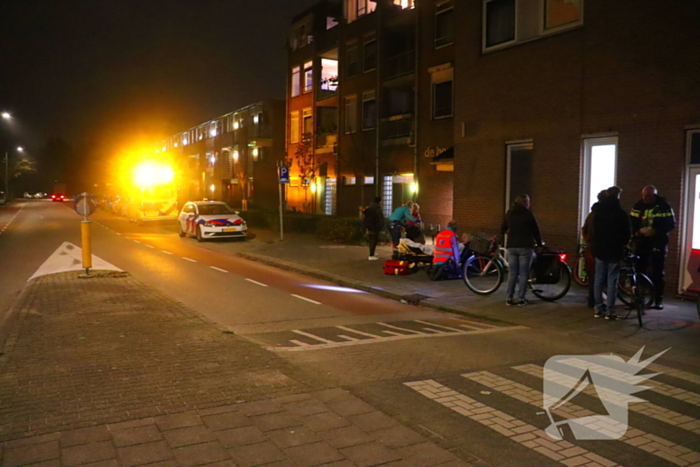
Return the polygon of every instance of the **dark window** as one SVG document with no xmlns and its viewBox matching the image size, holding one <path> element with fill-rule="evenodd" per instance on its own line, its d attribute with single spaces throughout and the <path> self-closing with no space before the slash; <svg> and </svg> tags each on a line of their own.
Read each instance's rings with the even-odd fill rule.
<svg viewBox="0 0 700 467">
<path fill-rule="evenodd" d="M 690 164 L 700 164 L 700 132 L 694 132 L 690 134 Z"/>
<path fill-rule="evenodd" d="M 486 5 L 486 48 L 509 42 L 515 40 L 515 0 L 490 0 Z"/>
<path fill-rule="evenodd" d="M 452 107 L 453 81 L 444 81 L 446 82 L 435 83 L 433 86 L 433 96 L 434 100 L 433 105 L 433 118 L 447 117 L 452 115 Z"/>
<path fill-rule="evenodd" d="M 362 129 L 371 129 L 376 127 L 377 117 L 377 109 L 375 93 L 376 92 L 372 91 L 363 94 L 362 115 Z"/>
<path fill-rule="evenodd" d="M 359 70 L 359 59 L 358 46 L 357 42 L 352 42 L 347 45 L 347 49 L 346 53 L 347 59 L 346 78 L 351 78 L 357 75 Z"/>
<path fill-rule="evenodd" d="M 438 47 L 454 43 L 454 16 L 453 1 L 448 1 L 436 6 L 435 40 L 435 46 Z"/>
<path fill-rule="evenodd" d="M 368 72 L 376 69 L 377 61 L 377 48 L 376 35 L 372 34 L 365 37 L 364 46 L 364 50 L 363 71 Z"/>
</svg>

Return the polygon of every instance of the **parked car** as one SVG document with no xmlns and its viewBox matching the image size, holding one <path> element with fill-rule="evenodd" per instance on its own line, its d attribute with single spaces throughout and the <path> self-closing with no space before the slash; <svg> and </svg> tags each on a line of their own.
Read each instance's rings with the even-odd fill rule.
<svg viewBox="0 0 700 467">
<path fill-rule="evenodd" d="M 239 212 L 235 211 L 225 203 L 220 201 L 190 201 L 184 205 L 178 217 L 178 236 L 194 235 L 199 242 L 210 239 L 221 238 L 245 238 L 247 234 L 247 223 L 239 216 Z"/>
</svg>

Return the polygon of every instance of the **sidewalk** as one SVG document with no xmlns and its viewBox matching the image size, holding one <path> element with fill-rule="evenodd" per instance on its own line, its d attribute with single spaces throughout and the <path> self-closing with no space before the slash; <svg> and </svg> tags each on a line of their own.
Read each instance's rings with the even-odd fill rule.
<svg viewBox="0 0 700 467">
<path fill-rule="evenodd" d="M 12 310 L 18 315 L 0 357 L 0 466 L 136 466 L 148 464 L 159 467 L 220 466 L 329 466 L 344 467 L 377 465 L 465 467 L 470 465 L 341 388 L 326 387 L 312 375 L 252 343 L 222 329 L 176 302 L 120 273 L 102 271 L 96 278 L 80 279 L 75 271 L 44 276 L 30 282 Z"/>
<path fill-rule="evenodd" d="M 306 274 L 395 299 L 454 312 L 536 328 L 558 329 L 565 332 L 594 334 L 618 342 L 622 341 L 637 349 L 643 345 L 651 345 L 650 349 L 673 347 L 677 352 L 682 351 L 685 356 L 695 358 L 700 357 L 700 324 L 695 303 L 672 298 L 665 301 L 665 310 L 646 310 L 644 329 L 639 328 L 635 319 L 613 322 L 593 319 L 593 312 L 586 307 L 586 290 L 573 282 L 569 293 L 562 299 L 553 303 L 544 302 L 533 297 L 529 307 L 505 307 L 505 284 L 495 293 L 489 296 L 480 296 L 473 293 L 459 280 L 431 282 L 423 271 L 407 276 L 385 276 L 382 270 L 383 262 L 391 256 L 390 246 L 379 246 L 377 251 L 381 261 L 368 261 L 368 250 L 365 246 L 339 245 L 317 239 L 309 235 L 287 234 L 284 241 L 280 241 L 278 231 L 256 230 L 252 239 L 246 242 L 230 243 L 206 243 L 205 247 L 224 251 L 235 252 L 244 257 Z"/>
</svg>

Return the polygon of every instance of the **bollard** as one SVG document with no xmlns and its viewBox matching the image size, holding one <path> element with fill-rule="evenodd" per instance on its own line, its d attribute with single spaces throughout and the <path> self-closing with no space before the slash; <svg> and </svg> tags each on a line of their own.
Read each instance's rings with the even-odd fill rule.
<svg viewBox="0 0 700 467">
<path fill-rule="evenodd" d="M 82 252 L 82 256 L 83 268 L 85 268 L 87 274 L 89 274 L 89 269 L 92 268 L 92 263 L 90 227 L 90 220 L 83 220 L 81 223 L 81 230 Z"/>
</svg>

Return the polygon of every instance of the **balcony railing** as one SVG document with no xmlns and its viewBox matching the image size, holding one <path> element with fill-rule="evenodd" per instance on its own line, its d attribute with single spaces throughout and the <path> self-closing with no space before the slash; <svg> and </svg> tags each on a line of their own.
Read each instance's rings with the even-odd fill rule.
<svg viewBox="0 0 700 467">
<path fill-rule="evenodd" d="M 415 51 L 410 51 L 388 58 L 385 67 L 385 79 L 389 80 L 395 78 L 415 72 Z"/>
<path fill-rule="evenodd" d="M 414 119 L 412 114 L 405 114 L 403 115 L 399 115 L 384 119 L 382 119 L 380 129 L 381 138 L 384 140 L 404 138 L 408 138 L 412 137 L 413 133 Z"/>
<path fill-rule="evenodd" d="M 322 79 L 319 82 L 318 90 L 317 95 L 317 100 L 321 100 L 329 98 L 337 95 L 338 89 L 338 76 L 333 76 L 328 78 Z"/>
<path fill-rule="evenodd" d="M 338 137 L 337 132 L 333 131 L 318 131 L 316 134 L 316 149 L 333 148 L 336 146 Z"/>
</svg>

